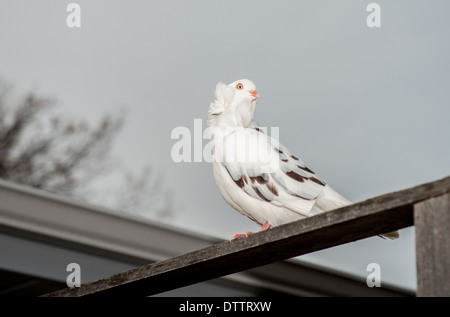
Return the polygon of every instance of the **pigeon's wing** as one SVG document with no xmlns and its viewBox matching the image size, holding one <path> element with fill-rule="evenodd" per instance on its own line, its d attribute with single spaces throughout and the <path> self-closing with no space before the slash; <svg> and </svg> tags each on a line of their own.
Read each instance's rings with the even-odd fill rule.
<svg viewBox="0 0 450 317">
<path fill-rule="evenodd" d="M 307 167 L 300 159 L 295 156 L 284 146 L 263 132 L 258 126 L 252 128 L 234 132 L 235 139 L 232 134 L 227 136 L 222 157 L 222 163 L 235 183 L 251 197 L 280 207 L 284 207 L 305 216 L 310 216 L 314 204 L 327 185 L 315 176 L 314 172 Z"/>
</svg>

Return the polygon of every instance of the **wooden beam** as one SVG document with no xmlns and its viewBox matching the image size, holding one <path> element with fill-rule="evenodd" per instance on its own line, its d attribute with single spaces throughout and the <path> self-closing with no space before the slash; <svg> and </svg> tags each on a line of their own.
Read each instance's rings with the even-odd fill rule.
<svg viewBox="0 0 450 317">
<path fill-rule="evenodd" d="M 417 288 L 417 296 L 450 296 L 450 194 L 432 198 L 414 205 L 414 217 L 416 237 L 416 260 L 418 287 Z"/>
<path fill-rule="evenodd" d="M 381 196 L 302 220 L 277 227 L 247 237 L 221 243 L 196 251 L 140 267 L 86 284 L 78 288 L 64 289 L 43 296 L 86 296 L 90 295 L 127 296 L 147 296 L 256 267 L 304 254 L 399 229 L 413 225 L 413 204 L 434 197 L 450 192 L 450 176 L 441 180 Z"/>
</svg>

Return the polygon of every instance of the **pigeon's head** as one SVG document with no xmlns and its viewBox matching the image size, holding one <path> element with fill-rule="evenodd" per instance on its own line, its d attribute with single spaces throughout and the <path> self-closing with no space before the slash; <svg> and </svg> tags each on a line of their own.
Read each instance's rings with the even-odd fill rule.
<svg viewBox="0 0 450 317">
<path fill-rule="evenodd" d="M 209 126 L 225 125 L 230 126 L 237 125 L 246 127 L 250 125 L 254 114 L 257 101 L 260 96 L 255 89 L 255 85 L 251 80 L 245 79 L 241 79 L 227 85 L 221 82 L 218 83 L 215 90 L 215 100 L 210 104 L 209 115 Z"/>
<path fill-rule="evenodd" d="M 246 79 L 241 79 L 229 84 L 228 87 L 230 87 L 234 89 L 235 100 L 243 100 L 247 99 L 251 101 L 255 100 L 261 96 L 256 92 L 256 88 L 254 83 L 250 80 Z"/>
</svg>

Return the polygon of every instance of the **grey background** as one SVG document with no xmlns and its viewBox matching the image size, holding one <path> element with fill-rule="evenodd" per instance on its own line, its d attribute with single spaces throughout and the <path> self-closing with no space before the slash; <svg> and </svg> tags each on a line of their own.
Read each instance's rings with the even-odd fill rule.
<svg viewBox="0 0 450 317">
<path fill-rule="evenodd" d="M 193 132 L 194 119 L 201 118 L 205 129 L 208 107 L 213 98 L 213 89 L 218 81 L 230 82 L 242 78 L 252 79 L 261 95 L 255 119 L 263 126 L 280 128 L 280 141 L 284 144 L 330 185 L 354 202 L 385 193 L 441 178 L 450 174 L 449 119 L 450 55 L 448 15 L 450 5 L 449 1 L 377 1 L 381 6 L 381 28 L 368 28 L 366 6 L 372 1 L 276 1 L 77 1 L 81 7 L 81 29 L 70 29 L 66 24 L 68 1 L 0 1 L 0 76 L 14 84 L 18 92 L 34 91 L 56 97 L 59 106 L 56 110 L 68 117 L 86 117 L 95 122 L 104 114 L 125 109 L 127 123 L 114 145 L 114 154 L 136 171 L 148 164 L 164 174 L 164 184 L 172 190 L 176 216 L 166 221 L 174 225 L 226 239 L 233 234 L 258 229 L 256 225 L 230 208 L 220 196 L 215 186 L 210 163 L 173 163 L 170 154 L 175 141 L 169 137 L 176 126 L 186 126 Z M 367 276 L 366 267 L 371 262 L 380 263 L 382 281 L 411 289 L 416 288 L 413 227 L 401 231 L 401 238 L 395 242 L 372 238 L 300 257 L 300 259 L 362 276 Z"/>
</svg>

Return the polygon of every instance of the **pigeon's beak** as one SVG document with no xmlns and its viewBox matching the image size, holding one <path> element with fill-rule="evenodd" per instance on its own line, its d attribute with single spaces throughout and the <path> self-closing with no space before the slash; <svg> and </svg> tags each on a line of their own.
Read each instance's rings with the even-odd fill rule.
<svg viewBox="0 0 450 317">
<path fill-rule="evenodd" d="M 250 90 L 252 91 L 249 91 L 251 95 L 255 97 L 256 98 L 260 98 L 260 95 L 254 90 Z"/>
</svg>

